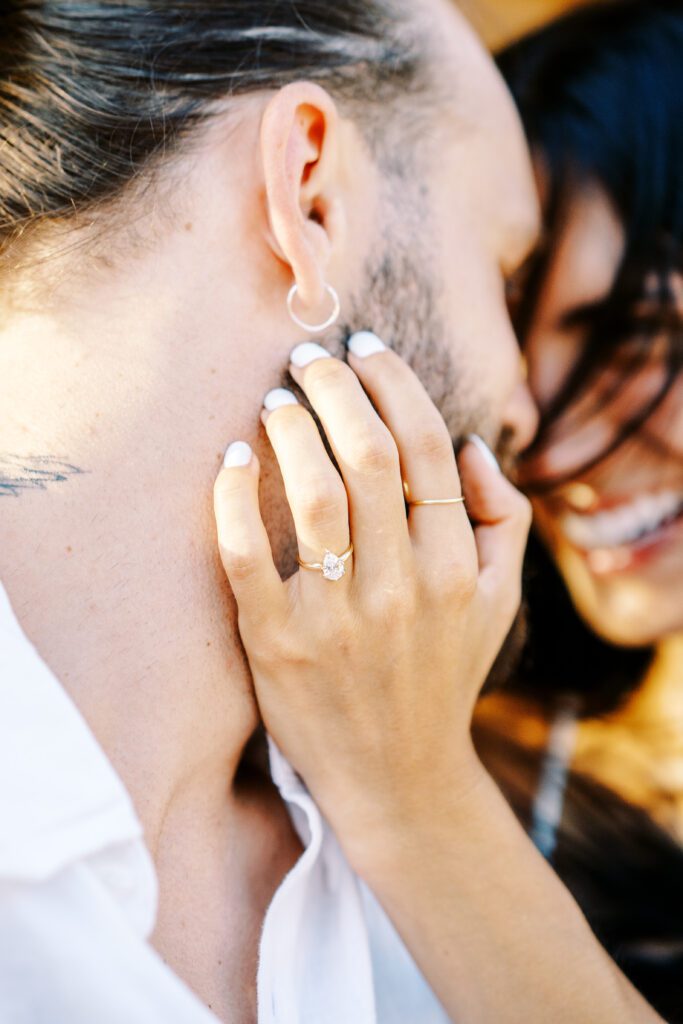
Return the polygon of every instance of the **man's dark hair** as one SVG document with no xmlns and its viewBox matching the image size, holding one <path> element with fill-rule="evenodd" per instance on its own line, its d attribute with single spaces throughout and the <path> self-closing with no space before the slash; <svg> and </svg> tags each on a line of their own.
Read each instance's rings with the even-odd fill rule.
<svg viewBox="0 0 683 1024">
<path fill-rule="evenodd" d="M 384 0 L 167 0 L 132 0 L 80 2 L 45 0 L 8 0 L 0 5 L 0 248 L 38 220 L 64 217 L 109 200 L 208 116 L 219 100 L 257 90 L 278 88 L 303 77 L 323 84 L 344 104 L 356 104 L 370 140 L 388 120 L 386 106 L 406 92 L 417 78 L 417 62 L 407 35 L 401 5 Z"/>
</svg>

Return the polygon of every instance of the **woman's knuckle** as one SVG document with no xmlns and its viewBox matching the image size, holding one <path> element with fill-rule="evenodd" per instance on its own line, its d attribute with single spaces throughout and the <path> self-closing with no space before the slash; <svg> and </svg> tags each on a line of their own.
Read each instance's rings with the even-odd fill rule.
<svg viewBox="0 0 683 1024">
<path fill-rule="evenodd" d="M 335 389 L 344 384 L 348 377 L 350 370 L 342 363 L 338 360 L 332 359 L 321 359 L 315 362 L 310 368 L 308 372 L 316 388 L 324 390 L 331 389 Z"/>
<path fill-rule="evenodd" d="M 411 446 L 416 456 L 422 461 L 426 461 L 430 463 L 440 463 L 454 460 L 454 453 L 452 440 L 444 424 L 424 424 L 415 434 Z"/>
<path fill-rule="evenodd" d="M 379 431 L 364 433 L 355 439 L 352 449 L 352 462 L 355 469 L 363 475 L 375 475 L 392 470 L 398 465 L 398 453 L 394 442 L 388 433 Z"/>
<path fill-rule="evenodd" d="M 444 598 L 451 599 L 458 596 L 462 590 L 465 575 L 461 564 L 456 558 L 450 558 L 445 560 L 429 574 L 426 581 L 430 597 L 438 600 Z"/>
<path fill-rule="evenodd" d="M 336 615 L 332 634 L 334 650 L 339 653 L 349 651 L 357 644 L 359 636 L 362 636 L 362 629 L 355 617 L 351 614 L 349 610 L 338 609 Z"/>
<path fill-rule="evenodd" d="M 469 603 L 476 593 L 478 582 L 478 567 L 474 561 L 455 557 L 442 563 L 440 570 L 432 579 L 432 584 L 435 589 L 437 598 L 444 597 L 465 604 Z"/>
<path fill-rule="evenodd" d="M 238 551 L 228 548 L 222 547 L 222 557 L 229 578 L 233 583 L 242 584 L 249 582 L 255 577 L 257 570 L 257 561 L 252 552 L 245 550 Z"/>
<path fill-rule="evenodd" d="M 302 674 L 309 667 L 311 660 L 311 653 L 297 641 L 275 636 L 271 640 L 270 648 L 266 651 L 266 657 L 281 670 L 282 666 L 286 665 L 290 670 L 294 669 L 297 675 Z"/>
<path fill-rule="evenodd" d="M 337 484 L 331 481 L 323 480 L 310 482 L 302 493 L 301 500 L 301 515 L 307 526 L 315 527 L 324 526 L 337 522 L 343 513 L 345 500 L 345 492 L 341 483 Z"/>
<path fill-rule="evenodd" d="M 398 631 L 403 635 L 405 625 L 413 623 L 419 607 L 418 597 L 414 589 L 407 580 L 402 586 L 386 587 L 374 594 L 370 602 L 369 613 L 370 618 L 380 625 L 385 636 L 387 630 Z"/>
<path fill-rule="evenodd" d="M 244 474 L 233 470 L 221 473 L 217 479 L 214 486 L 214 492 L 215 500 L 219 506 L 224 502 L 230 502 L 245 491 L 245 482 Z"/>
</svg>

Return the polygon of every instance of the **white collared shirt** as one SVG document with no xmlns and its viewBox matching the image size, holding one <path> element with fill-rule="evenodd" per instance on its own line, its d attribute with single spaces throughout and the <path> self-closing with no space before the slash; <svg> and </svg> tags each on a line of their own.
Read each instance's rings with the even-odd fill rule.
<svg viewBox="0 0 683 1024">
<path fill-rule="evenodd" d="M 148 942 L 156 916 L 157 884 L 154 867 L 129 795 L 74 704 L 22 632 L 0 584 L 0 1021 L 4 1024 L 217 1024 L 217 1019 L 161 959 Z M 271 771 L 304 845 L 303 854 L 279 887 L 266 914 L 261 940 L 257 988 L 259 1024 L 447 1024 L 448 1020 L 380 906 L 352 872 L 336 840 L 303 784 L 271 743 Z"/>
</svg>

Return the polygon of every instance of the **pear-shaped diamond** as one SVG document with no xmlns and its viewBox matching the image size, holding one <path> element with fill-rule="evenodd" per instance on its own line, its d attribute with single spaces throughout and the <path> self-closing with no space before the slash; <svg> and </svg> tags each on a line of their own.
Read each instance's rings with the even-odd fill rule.
<svg viewBox="0 0 683 1024">
<path fill-rule="evenodd" d="M 331 552 L 327 551 L 323 559 L 322 566 L 322 573 L 325 578 L 330 581 L 338 581 L 345 575 L 346 569 L 345 562 L 339 557 Z"/>
</svg>

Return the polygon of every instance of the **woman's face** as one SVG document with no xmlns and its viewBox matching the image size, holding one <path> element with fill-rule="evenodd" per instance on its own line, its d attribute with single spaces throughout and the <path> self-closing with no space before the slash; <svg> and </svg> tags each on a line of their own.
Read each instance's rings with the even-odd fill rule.
<svg viewBox="0 0 683 1024">
<path fill-rule="evenodd" d="M 569 482 L 533 498 L 537 529 L 555 558 L 579 612 L 596 632 L 613 643 L 630 646 L 651 644 L 666 635 L 683 629 L 683 388 L 679 379 L 648 423 L 606 459 L 585 472 L 579 468 L 607 448 L 622 426 L 657 393 L 666 377 L 665 336 L 653 339 L 647 362 L 636 372 L 626 370 L 638 339 L 628 339 L 612 349 L 613 357 L 551 430 L 544 448 L 528 458 L 523 470 L 523 483 L 532 487 L 548 478 L 569 478 Z M 527 339 L 526 351 L 531 388 L 542 410 L 558 392 L 587 341 L 590 328 L 566 325 L 571 313 L 604 298 L 610 291 L 624 248 L 624 231 L 605 195 L 595 187 L 576 196 L 556 247 Z M 671 282 L 683 308 L 683 291 L 678 280 Z"/>
</svg>

